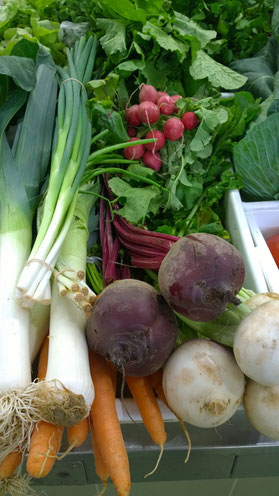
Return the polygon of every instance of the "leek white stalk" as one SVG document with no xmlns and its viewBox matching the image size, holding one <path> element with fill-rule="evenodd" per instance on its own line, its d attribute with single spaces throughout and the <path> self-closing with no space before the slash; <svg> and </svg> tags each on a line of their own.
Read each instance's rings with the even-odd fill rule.
<svg viewBox="0 0 279 496">
<path fill-rule="evenodd" d="M 69 231 L 61 248 L 59 257 L 56 266 L 56 274 L 53 280 L 50 319 L 48 364 L 46 378 L 41 384 L 43 389 L 42 395 L 48 397 L 47 410 L 42 412 L 42 417 L 49 422 L 67 426 L 76 424 L 88 414 L 94 398 L 94 388 L 90 372 L 87 342 L 85 334 L 86 317 L 79 307 L 85 308 L 86 303 L 90 309 L 89 299 L 96 296 L 87 285 L 85 281 L 88 233 L 88 221 L 90 212 L 99 192 L 99 182 L 85 184 L 79 192 L 75 208 L 74 216 Z M 65 296 L 61 296 L 61 286 L 64 282 Z M 75 300 L 75 295 L 82 295 L 80 300 Z M 78 286 L 79 291 L 74 292 L 73 286 Z M 77 273 L 84 278 L 78 278 Z M 80 290 L 86 290 L 83 294 Z"/>
<path fill-rule="evenodd" d="M 2 324 L 0 330 L 0 463 L 10 451 L 17 449 L 24 451 L 34 425 L 40 418 L 40 411 L 32 405 L 32 394 L 36 384 L 31 384 L 30 319 L 30 311 L 21 307 L 16 299 L 16 287 L 19 276 L 26 262 L 31 249 L 32 235 L 32 223 L 42 182 L 45 178 L 50 153 L 56 103 L 56 92 L 55 65 L 52 70 L 47 60 L 48 64 L 35 66 L 36 84 L 29 96 L 23 121 L 19 128 L 13 146 L 13 154 L 6 137 L 5 130 L 10 120 L 25 102 L 27 97 L 27 93 L 20 94 L 17 89 L 11 97 L 0 109 L 0 204 L 1 208 L 0 229 L 0 307 Z M 35 341 L 40 345 L 38 335 Z M 34 135 L 34 125 L 36 130 Z"/>
<path fill-rule="evenodd" d="M 56 424 L 68 426 L 74 425 L 87 416 L 94 398 L 94 388 L 90 373 L 87 344 L 85 335 L 86 317 L 80 310 L 75 303 L 66 298 L 60 296 L 57 285 L 53 281 L 52 292 L 52 299 L 50 317 L 49 344 L 49 350 L 47 372 L 45 382 L 42 382 L 45 388 L 43 392 L 48 398 L 46 410 L 42 412 L 42 417 L 49 422 Z"/>
</svg>

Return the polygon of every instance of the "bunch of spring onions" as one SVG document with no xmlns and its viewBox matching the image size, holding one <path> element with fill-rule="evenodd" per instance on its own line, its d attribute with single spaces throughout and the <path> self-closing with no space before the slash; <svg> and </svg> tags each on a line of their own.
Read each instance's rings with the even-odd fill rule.
<svg viewBox="0 0 279 496">
<path fill-rule="evenodd" d="M 39 321 L 44 333 L 48 312 L 40 315 L 40 309 L 36 308 L 36 315 L 32 325 L 30 311 L 20 306 L 16 298 L 16 287 L 19 276 L 30 253 L 32 241 L 32 224 L 42 185 L 46 176 L 51 150 L 57 94 L 56 69 L 52 67 L 48 59 L 48 63 L 34 65 L 36 83 L 28 98 L 23 120 L 18 127 L 13 143 L 11 147 L 6 136 L 6 129 L 10 121 L 27 100 L 27 93 L 19 89 L 14 90 L 0 109 L 0 203 L 1 210 L 0 225 L 0 307 L 2 322 L 0 330 L 0 461 L 11 451 L 17 448 L 22 449 L 31 431 L 24 427 L 31 424 L 36 415 L 29 408 L 28 388 L 31 382 L 31 355 L 30 344 L 35 350 L 40 346 L 42 337 L 37 331 Z"/>
<path fill-rule="evenodd" d="M 43 203 L 40 225 L 32 250 L 18 281 L 17 294 L 22 306 L 29 307 L 38 301 L 45 304 L 50 304 L 51 299 L 50 280 L 63 242 L 69 229 L 73 216 L 77 197 L 77 193 L 85 168 L 90 151 L 91 137 L 91 127 L 86 106 L 87 97 L 85 86 L 90 79 L 94 65 L 96 50 L 96 37 L 90 37 L 87 41 L 83 36 L 72 49 L 66 49 L 68 64 L 67 70 L 57 68 L 60 78 L 60 88 L 58 102 L 58 111 L 48 187 Z"/>
</svg>

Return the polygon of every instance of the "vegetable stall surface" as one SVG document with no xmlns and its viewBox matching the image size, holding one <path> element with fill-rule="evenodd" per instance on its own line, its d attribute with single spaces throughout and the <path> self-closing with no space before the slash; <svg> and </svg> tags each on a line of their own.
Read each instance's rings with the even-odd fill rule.
<svg viewBox="0 0 279 496">
<path fill-rule="evenodd" d="M 245 382 L 244 375 L 237 365 L 231 352 L 220 345 L 204 339 L 196 339 L 181 344 L 172 354 L 164 366 L 163 377 L 163 388 L 166 399 L 173 411 L 185 421 L 195 426 L 206 428 L 218 426 L 230 419 L 242 402 Z"/>
<path fill-rule="evenodd" d="M 87 323 L 87 336 L 89 348 L 93 351 L 100 354 L 110 360 L 121 371 L 133 376 L 144 376 L 152 374 L 162 366 L 173 349 L 177 338 L 177 326 L 174 314 L 161 295 L 150 285 L 142 281 L 133 279 L 123 279 L 110 284 L 98 297 Z"/>
<path fill-rule="evenodd" d="M 244 263 L 240 253 L 237 249 L 226 241 L 214 235 L 203 233 L 195 233 L 182 238 L 174 243 L 162 262 L 158 274 L 158 280 L 161 293 L 173 309 L 192 320 L 203 321 L 208 321 L 218 317 L 225 309 L 228 303 L 238 304 L 237 295 L 243 285 L 245 273 Z"/>
</svg>

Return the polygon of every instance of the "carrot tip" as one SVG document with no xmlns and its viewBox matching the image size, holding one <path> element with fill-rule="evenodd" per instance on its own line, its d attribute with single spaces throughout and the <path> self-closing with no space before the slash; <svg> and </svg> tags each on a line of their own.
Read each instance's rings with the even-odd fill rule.
<svg viewBox="0 0 279 496">
<path fill-rule="evenodd" d="M 105 480 L 106 481 L 102 481 L 103 485 L 103 486 L 102 490 L 98 493 L 98 496 L 102 496 L 104 493 L 107 487 L 107 481 Z"/>
<path fill-rule="evenodd" d="M 154 468 L 151 472 L 146 474 L 144 477 L 145 478 L 153 474 L 157 469 L 159 465 L 163 452 L 164 446 L 162 445 L 160 445 L 160 451 L 158 459 Z"/>
</svg>

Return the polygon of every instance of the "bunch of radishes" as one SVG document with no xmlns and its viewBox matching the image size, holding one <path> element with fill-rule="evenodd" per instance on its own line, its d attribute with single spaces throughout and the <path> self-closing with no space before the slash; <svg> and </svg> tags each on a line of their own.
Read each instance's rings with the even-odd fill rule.
<svg viewBox="0 0 279 496">
<path fill-rule="evenodd" d="M 131 141 L 136 141 L 140 139 L 137 135 L 139 131 L 142 137 L 142 130 L 141 125 L 147 126 L 151 129 L 143 136 L 147 139 L 157 139 L 157 141 L 152 143 L 135 145 L 124 149 L 124 155 L 126 159 L 133 160 L 137 160 L 142 159 L 145 165 L 156 171 L 160 170 L 162 163 L 161 157 L 159 151 L 165 146 L 165 140 L 176 141 L 182 137 L 185 130 L 189 131 L 194 129 L 199 125 L 199 120 L 195 113 L 191 111 L 185 113 L 180 117 L 169 117 L 178 112 L 176 102 L 183 96 L 177 95 L 171 96 L 162 91 L 158 91 L 151 85 L 142 84 L 139 95 L 139 105 L 135 104 L 126 109 L 125 116 L 128 126 L 127 133 Z M 156 123 L 162 130 L 151 127 Z"/>
</svg>

